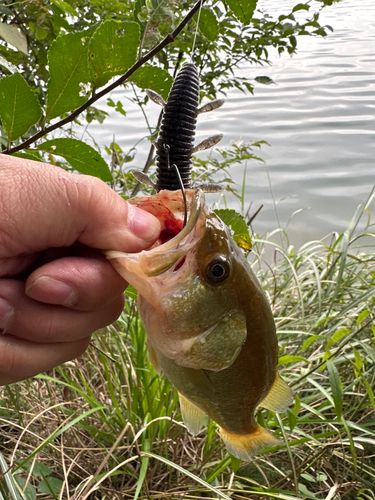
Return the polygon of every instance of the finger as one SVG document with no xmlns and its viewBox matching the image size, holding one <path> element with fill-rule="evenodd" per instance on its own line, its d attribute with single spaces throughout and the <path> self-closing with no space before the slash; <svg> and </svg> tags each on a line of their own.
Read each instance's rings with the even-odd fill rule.
<svg viewBox="0 0 375 500">
<path fill-rule="evenodd" d="M 123 292 L 128 285 L 101 254 L 95 257 L 65 257 L 45 264 L 32 273 L 27 279 L 25 291 L 27 296 L 35 300 L 49 304 L 60 305 L 83 311 L 93 311 L 107 306 L 117 299 Z"/>
<path fill-rule="evenodd" d="M 90 336 L 74 342 L 53 343 L 41 344 L 3 334 L 0 337 L 0 386 L 16 382 L 33 376 L 37 374 L 51 369 L 67 361 L 75 358 L 81 355 L 87 347 L 90 341 Z"/>
<path fill-rule="evenodd" d="M 160 223 L 154 216 L 126 202 L 103 182 L 94 177 L 68 173 L 61 168 L 35 161 L 0 155 L 0 184 L 1 188 L 0 207 L 0 257 L 9 257 L 25 253 L 30 254 L 53 247 L 71 246 L 76 240 L 94 248 L 120 250 L 127 252 L 136 252 L 148 247 L 156 240 L 160 230 Z"/>
<path fill-rule="evenodd" d="M 121 313 L 124 303 L 122 294 L 112 303 L 98 310 L 90 311 L 77 311 L 65 307 L 41 303 L 26 296 L 23 283 L 15 280 L 0 280 L 0 326 L 4 333 L 35 342 L 46 343 L 52 343 L 76 341 L 86 337 L 95 331 L 106 326 L 116 320 Z"/>
</svg>

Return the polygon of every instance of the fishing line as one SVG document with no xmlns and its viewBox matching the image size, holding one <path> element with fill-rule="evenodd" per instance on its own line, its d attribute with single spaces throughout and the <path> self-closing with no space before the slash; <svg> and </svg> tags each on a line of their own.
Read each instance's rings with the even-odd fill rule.
<svg viewBox="0 0 375 500">
<path fill-rule="evenodd" d="M 108 358 L 111 362 L 116 363 L 117 363 L 115 359 L 114 359 L 107 353 L 102 350 L 92 342 L 90 342 L 90 345 L 96 349 L 99 352 Z"/>
<path fill-rule="evenodd" d="M 183 227 L 185 227 L 187 222 L 187 203 L 185 190 L 183 182 L 177 165 L 176 164 L 170 165 L 169 154 L 170 147 L 168 144 L 164 144 L 163 147 L 166 153 L 167 159 L 167 167 L 169 170 L 173 168 L 175 169 L 181 188 L 184 204 L 184 218 Z"/>
<path fill-rule="evenodd" d="M 194 37 L 191 54 L 190 58 L 190 62 L 193 63 L 193 56 L 195 48 L 196 41 L 197 35 L 200 19 L 201 12 L 203 4 L 203 0 L 201 0 L 200 5 L 198 12 L 198 16 L 196 26 Z"/>
<path fill-rule="evenodd" d="M 174 164 L 170 167 L 172 168 L 174 167 L 180 183 L 181 187 L 182 194 L 184 203 L 184 220 L 183 227 L 185 227 L 187 222 L 187 203 L 185 190 L 180 174 L 179 170 L 176 164 Z"/>
</svg>

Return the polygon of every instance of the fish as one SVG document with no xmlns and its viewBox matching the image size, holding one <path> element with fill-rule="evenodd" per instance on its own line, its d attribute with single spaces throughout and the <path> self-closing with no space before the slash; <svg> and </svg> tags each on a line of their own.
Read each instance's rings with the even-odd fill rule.
<svg viewBox="0 0 375 500">
<path fill-rule="evenodd" d="M 155 195 L 133 198 L 130 202 L 156 216 L 161 224 L 160 237 L 150 249 L 134 254 L 112 251 L 105 252 L 110 262 L 125 280 L 138 290 L 139 311 L 146 331 L 150 359 L 158 374 L 162 372 L 179 393 L 182 417 L 189 432 L 195 435 L 201 431 L 206 414 L 219 425 L 219 432 L 229 452 L 236 457 L 246 461 L 266 447 L 281 444 L 275 436 L 256 422 L 255 413 L 258 406 L 277 412 L 284 412 L 293 400 L 292 391 L 278 373 L 278 346 L 274 319 L 268 300 L 243 251 L 237 246 L 228 227 L 206 204 L 204 191 L 188 188 L 183 196 L 182 190 L 161 190 Z M 189 216 L 184 224 L 185 207 Z"/>
<path fill-rule="evenodd" d="M 219 425 L 221 436 L 229 452 L 243 460 L 248 460 L 265 447 L 280 444 L 276 437 L 256 422 L 255 411 L 259 405 L 277 412 L 283 412 L 293 399 L 291 390 L 278 374 L 277 338 L 274 319 L 267 299 L 244 253 L 234 241 L 231 231 L 205 201 L 205 192 L 215 192 L 218 185 L 204 185 L 193 188 L 191 180 L 191 156 L 194 152 L 211 147 L 222 139 L 221 133 L 205 140 L 197 146 L 193 146 L 197 115 L 215 109 L 223 105 L 223 100 L 214 101 L 199 108 L 199 80 L 197 68 L 190 62 L 179 71 L 166 102 L 154 92 L 147 91 L 149 98 L 164 107 L 163 118 L 157 143 L 157 180 L 155 184 L 144 172 L 132 171 L 135 178 L 150 185 L 158 192 L 154 195 L 133 198 L 128 201 L 156 216 L 162 225 L 159 238 L 150 249 L 134 254 L 112 251 L 104 252 L 111 263 L 124 279 L 138 290 L 139 311 L 147 334 L 147 343 L 151 361 L 157 372 L 163 373 L 179 393 L 182 417 L 189 432 L 195 435 L 199 433 L 207 415 Z"/>
</svg>

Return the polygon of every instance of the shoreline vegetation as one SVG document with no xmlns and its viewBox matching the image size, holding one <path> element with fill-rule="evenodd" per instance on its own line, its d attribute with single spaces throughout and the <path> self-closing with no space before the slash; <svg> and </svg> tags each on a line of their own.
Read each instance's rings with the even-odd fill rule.
<svg viewBox="0 0 375 500">
<path fill-rule="evenodd" d="M 279 229 L 263 238 L 255 233 L 250 261 L 271 303 L 278 330 L 281 374 L 295 392 L 295 403 L 281 416 L 261 408 L 256 415 L 259 423 L 273 432 L 283 444 L 266 450 L 249 462 L 241 462 L 228 455 L 218 435 L 216 423 L 210 421 L 197 437 L 190 436 L 182 423 L 177 393 L 164 378 L 157 375 L 149 362 L 145 333 L 137 312 L 135 291 L 128 288 L 125 310 L 115 324 L 95 334 L 92 345 L 82 357 L 29 380 L 0 388 L 0 500 L 103 500 L 250 499 L 375 500 L 375 427 L 374 423 L 375 333 L 373 318 L 375 288 L 374 229 L 369 215 L 373 191 L 345 232 L 307 243 L 297 250 L 289 243 L 286 231 Z M 273 82 L 259 73 L 263 65 L 270 63 L 269 52 L 294 54 L 299 36 L 326 36 L 333 28 L 319 24 L 320 9 L 336 0 L 299 3 L 274 20 L 267 12 L 254 11 L 256 0 L 240 0 L 247 10 L 239 9 L 236 0 L 203 7 L 195 41 L 195 14 L 198 4 L 154 1 L 92 1 L 14 2 L 7 0 L 1 8 L 1 53 L 0 146 L 2 153 L 53 163 L 68 170 L 98 176 L 126 197 L 136 185 L 128 167 L 135 157 L 137 144 L 127 153 L 114 141 L 106 149 L 111 158 L 110 167 L 97 149 L 88 145 L 88 125 L 94 120 L 102 124 L 109 113 L 94 106 L 99 95 L 108 95 L 107 105 L 124 117 L 124 127 L 131 127 L 122 101 L 114 102 L 107 93 L 122 82 L 125 71 L 135 91 L 134 97 L 145 116 L 151 141 L 158 131 L 146 120 L 147 97 L 138 97 L 136 89 L 150 88 L 166 97 L 178 66 L 189 59 L 195 43 L 195 63 L 201 70 L 201 95 L 208 101 L 232 88 L 253 92 L 253 81 L 266 85 Z M 219 159 L 194 160 L 194 181 L 207 182 L 218 172 L 222 183 L 238 197 L 244 213 L 244 189 L 237 195 L 227 170 L 234 164 L 257 158 L 251 151 L 264 141 L 219 152 Z M 254 68 L 254 79 L 234 79 L 233 68 L 246 62 Z M 149 159 L 143 170 L 148 171 L 155 153 L 150 141 Z M 81 141 L 71 122 L 85 127 Z M 185 25 L 191 15 L 190 27 L 174 38 Z M 139 68 L 141 59 L 151 64 Z"/>
<path fill-rule="evenodd" d="M 372 241 L 374 235 L 369 208 L 374 192 L 357 212 L 345 233 L 306 243 L 297 252 L 289 243 L 284 232 L 284 247 L 271 242 L 280 229 L 262 239 L 254 234 L 252 265 L 272 305 L 279 337 L 279 368 L 283 377 L 295 392 L 295 403 L 281 415 L 262 409 L 257 412 L 258 423 L 270 429 L 284 444 L 267 450 L 246 464 L 228 455 L 217 433 L 217 426 L 212 420 L 196 438 L 188 434 L 182 422 L 177 393 L 164 378 L 157 375 L 148 359 L 145 333 L 138 315 L 134 291 L 128 289 L 125 311 L 115 324 L 97 333 L 89 350 L 80 358 L 32 379 L 0 389 L 1 466 L 6 475 L 0 475 L 0 498 L 9 499 L 37 498 L 72 499 L 130 499 L 229 498 L 236 500 L 252 498 L 374 500 L 375 466 L 374 384 L 375 334 L 373 315 L 375 288 L 375 260 Z M 263 253 L 270 253 L 271 246 L 273 258 L 263 263 Z"/>
</svg>

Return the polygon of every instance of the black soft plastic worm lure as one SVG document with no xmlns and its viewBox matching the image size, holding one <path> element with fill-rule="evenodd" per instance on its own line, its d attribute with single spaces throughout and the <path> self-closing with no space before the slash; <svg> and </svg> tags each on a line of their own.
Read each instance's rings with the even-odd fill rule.
<svg viewBox="0 0 375 500">
<path fill-rule="evenodd" d="M 156 144 L 157 152 L 157 189 L 177 190 L 182 188 L 175 168 L 170 167 L 176 165 L 180 174 L 184 188 L 191 188 L 191 158 L 193 150 L 196 124 L 198 112 L 199 94 L 199 78 L 197 70 L 194 64 L 187 64 L 179 71 L 171 90 L 164 111 L 159 136 Z"/>
<path fill-rule="evenodd" d="M 165 190 L 175 190 L 191 188 L 191 157 L 195 152 L 213 147 L 224 137 L 220 134 L 210 137 L 194 147 L 194 140 L 197 117 L 200 113 L 207 112 L 220 107 L 225 102 L 221 100 L 216 100 L 208 103 L 198 109 L 199 95 L 199 78 L 197 69 L 194 64 L 188 63 L 179 71 L 170 92 L 166 103 L 160 95 L 151 90 L 145 90 L 150 99 L 164 108 L 163 116 L 159 136 L 155 145 L 157 152 L 157 179 L 155 184 L 145 173 L 138 170 L 131 170 L 134 176 L 139 182 L 152 186 L 156 191 Z M 216 192 L 222 190 L 221 186 L 213 184 L 194 186 L 206 192 Z"/>
</svg>

